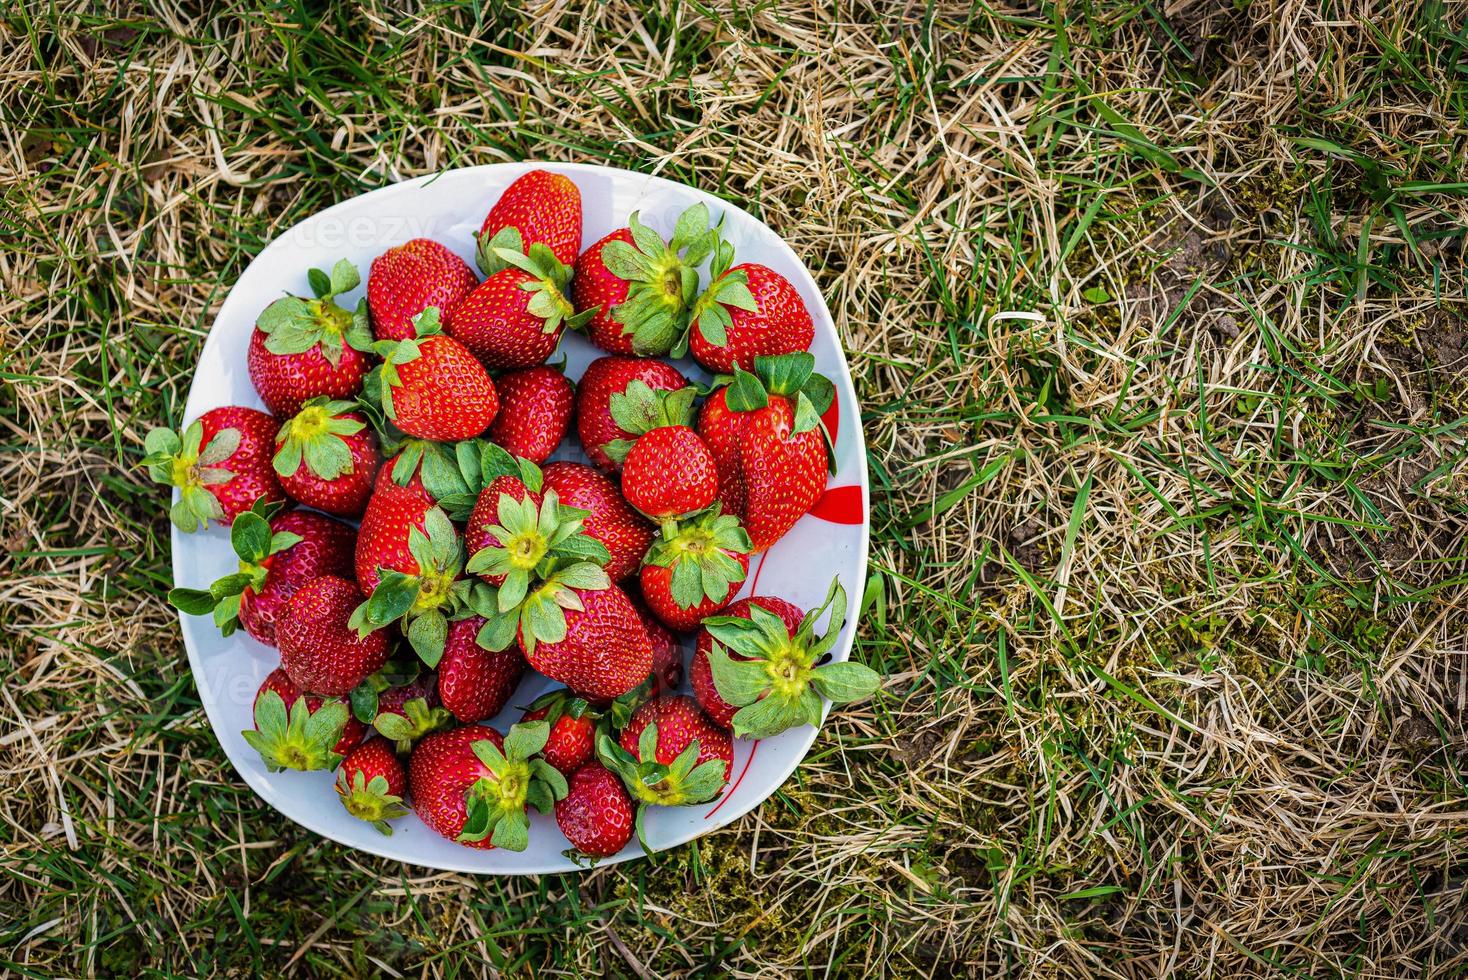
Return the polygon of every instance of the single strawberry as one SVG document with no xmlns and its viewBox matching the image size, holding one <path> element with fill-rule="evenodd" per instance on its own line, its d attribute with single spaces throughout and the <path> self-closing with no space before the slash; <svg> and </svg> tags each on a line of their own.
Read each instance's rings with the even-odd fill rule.
<svg viewBox="0 0 1468 980">
<path fill-rule="evenodd" d="M 392 833 L 388 821 L 407 815 L 409 810 L 403 801 L 407 794 L 407 774 L 390 741 L 382 738 L 372 738 L 348 753 L 343 759 L 339 768 L 336 789 L 343 806 L 352 816 L 370 823 L 385 836 Z"/>
<path fill-rule="evenodd" d="M 696 266 L 711 253 L 718 231 L 710 227 L 707 207 L 700 203 L 686 210 L 677 220 L 671 242 L 641 223 L 636 212 L 629 218 L 629 227 L 614 231 L 588 248 L 576 261 L 572 292 L 576 310 L 594 313 L 587 325 L 591 342 L 609 352 L 647 357 L 666 355 L 686 336 L 691 311 L 700 286 Z"/>
<path fill-rule="evenodd" d="M 238 571 L 215 581 L 207 590 L 176 588 L 169 592 L 169 602 L 190 615 L 212 615 L 223 636 L 230 636 L 240 624 L 257 640 L 269 646 L 276 646 L 275 623 L 289 598 L 303 585 L 323 575 L 351 576 L 354 529 L 329 517 L 305 511 L 289 511 L 270 516 L 276 505 L 261 505 L 238 516 L 231 528 L 231 543 L 239 560 Z"/>
<path fill-rule="evenodd" d="M 566 326 L 579 327 L 590 315 L 576 314 L 567 296 L 572 273 L 570 267 L 559 261 L 544 244 L 531 244 L 528 256 L 502 247 L 495 251 L 509 266 L 489 276 L 444 321 L 446 330 L 492 370 L 510 370 L 541 365 L 554 353 Z"/>
<path fill-rule="evenodd" d="M 262 499 L 269 503 L 286 499 L 270 462 L 278 424 L 272 416 L 251 408 L 231 406 L 208 410 L 180 433 L 166 428 L 153 428 L 145 438 L 145 456 L 142 461 L 153 481 L 179 488 L 180 498 L 169 511 L 172 522 L 182 530 L 189 533 L 214 521 L 227 525 Z"/>
<path fill-rule="evenodd" d="M 630 840 L 634 831 L 634 808 L 620 778 L 597 761 L 589 761 L 569 775 L 567 796 L 555 804 L 555 814 L 558 827 L 578 854 L 593 858 L 610 856 L 619 852 Z"/>
<path fill-rule="evenodd" d="M 628 503 L 645 515 L 656 520 L 675 518 L 705 510 L 716 501 L 718 490 L 718 471 L 712 455 L 695 430 L 685 425 L 658 427 L 638 437 L 624 460 L 622 479 L 623 494 Z"/>
<path fill-rule="evenodd" d="M 653 391 L 670 392 L 689 387 L 687 380 L 673 365 L 654 359 L 609 356 L 599 358 L 586 367 L 577 386 L 576 421 L 578 435 L 584 450 L 595 466 L 608 473 L 620 469 L 620 460 L 636 435 L 622 428 L 612 416 L 610 404 L 613 395 L 624 395 L 632 381 L 640 381 Z M 620 456 L 614 460 L 606 450 L 615 445 Z"/>
<path fill-rule="evenodd" d="M 739 583 L 745 581 L 749 563 L 750 540 L 736 516 L 722 514 L 715 509 L 681 523 L 670 519 L 663 522 L 659 537 L 650 550 L 639 573 L 642 597 L 653 612 L 669 629 L 681 632 L 692 631 L 707 616 L 715 614 L 731 601 Z"/>
<path fill-rule="evenodd" d="M 784 276 L 761 264 L 747 263 L 730 268 L 734 252 L 727 242 L 719 242 L 710 270 L 712 283 L 693 305 L 689 347 L 696 361 L 715 374 L 728 374 L 737 366 L 747 371 L 753 370 L 756 357 L 808 351 L 814 339 L 814 325 L 810 314 L 797 290 Z"/>
<path fill-rule="evenodd" d="M 736 412 L 728 407 L 727 398 L 729 390 L 728 386 L 719 388 L 708 395 L 699 411 L 696 429 L 712 453 L 719 476 L 718 502 L 725 514 L 743 515 L 746 499 L 740 457 L 744 434 L 751 416 L 750 412 Z"/>
<path fill-rule="evenodd" d="M 399 468 L 396 462 L 389 462 L 380 469 L 358 530 L 354 564 L 358 587 L 365 594 L 373 594 L 379 582 L 379 568 L 386 568 L 407 574 L 413 573 L 419 567 L 409 547 L 411 530 L 424 530 L 426 516 L 435 505 L 433 496 L 427 491 L 419 474 L 412 471 L 402 485 L 393 477 Z"/>
<path fill-rule="evenodd" d="M 673 806 L 698 804 L 715 798 L 728 782 L 733 760 L 732 741 L 728 732 L 711 723 L 691 697 L 672 695 L 656 699 L 639 707 L 621 733 L 619 744 L 605 733 L 599 734 L 597 746 L 599 761 L 619 775 L 638 807 L 635 823 L 639 840 L 647 847 L 642 825 L 647 805 Z"/>
<path fill-rule="evenodd" d="M 409 765 L 410 792 L 415 811 L 429 828 L 449 840 L 482 849 L 497 847 L 520 851 L 527 847 L 529 824 L 525 809 L 528 804 L 545 813 L 552 812 L 555 801 L 566 798 L 567 787 L 563 776 L 542 759 L 535 758 L 548 736 L 548 726 L 542 722 L 513 726 L 506 738 L 491 728 L 474 725 L 430 734 L 415 747 Z"/>
<path fill-rule="evenodd" d="M 296 414 L 281 426 L 276 438 L 279 448 L 273 459 L 273 467 L 285 492 L 299 503 L 333 514 L 350 517 L 360 516 L 372 491 L 374 478 L 381 462 L 374 438 L 363 415 L 352 411 L 356 403 L 313 398 Z"/>
<path fill-rule="evenodd" d="M 726 615 L 707 618 L 699 636 L 691 673 L 695 693 L 716 721 L 730 725 L 737 737 L 766 738 L 802 724 L 820 725 L 824 709 L 822 697 L 838 704 L 866 698 L 878 689 L 882 678 L 871 668 L 853 661 L 821 664 L 838 640 L 846 614 L 847 596 L 838 579 L 834 579 L 824 604 L 802 617 L 797 608 L 776 598 L 756 597 L 733 604 Z M 830 610 L 830 618 L 824 634 L 816 638 L 814 626 Z"/>
<path fill-rule="evenodd" d="M 266 676 L 258 691 L 252 707 L 255 729 L 242 732 L 243 739 L 259 753 L 268 770 L 274 772 L 284 769 L 322 770 L 335 768 L 342 758 L 361 742 L 366 732 L 365 726 L 353 717 L 345 700 L 304 693 L 281 668 Z"/>
<path fill-rule="evenodd" d="M 543 170 L 532 170 L 522 175 L 510 184 L 491 208 L 477 234 L 477 260 L 480 268 L 487 276 L 504 269 L 507 263 L 497 252 L 502 248 L 526 255 L 534 244 L 543 244 L 563 264 L 570 265 L 575 261 L 582 240 L 582 204 L 579 189 L 568 177 Z"/>
<path fill-rule="evenodd" d="M 431 732 L 448 727 L 454 717 L 441 703 L 438 694 L 438 679 L 436 673 L 418 673 L 412 680 L 394 683 L 375 693 L 375 700 L 360 713 L 372 715 L 372 727 L 385 738 L 393 742 L 399 752 L 408 752 L 414 743 Z M 359 688 L 351 694 L 355 714 L 357 709 Z"/>
<path fill-rule="evenodd" d="M 380 629 L 358 634 L 349 627 L 349 621 L 362 598 L 354 582 L 329 574 L 302 585 L 287 602 L 276 624 L 276 634 L 281 656 L 281 666 L 295 683 L 311 693 L 326 695 L 346 695 L 387 661 L 387 633 Z"/>
<path fill-rule="evenodd" d="M 525 722 L 544 721 L 550 726 L 548 739 L 541 752 L 542 757 L 555 768 L 568 777 L 593 756 L 596 725 L 596 716 L 588 702 L 565 689 L 557 689 L 549 692 L 536 699 L 520 719 Z"/>
<path fill-rule="evenodd" d="M 406 340 L 415 337 L 413 319 L 429 308 L 437 308 L 440 317 L 446 321 L 480 281 L 471 268 L 461 258 L 439 243 L 425 238 L 418 238 L 389 249 L 373 261 L 369 272 L 366 301 L 370 310 L 374 334 L 378 340 Z"/>
<path fill-rule="evenodd" d="M 559 446 L 570 423 L 575 401 L 574 387 L 561 371 L 546 365 L 506 373 L 494 379 L 501 407 L 488 432 L 488 438 L 515 456 L 528 459 L 541 465 Z"/>
<path fill-rule="evenodd" d="M 378 341 L 374 349 L 384 358 L 376 384 L 369 378 L 368 384 L 381 400 L 383 412 L 405 434 L 431 440 L 450 442 L 474 438 L 485 431 L 495 419 L 499 406 L 497 391 L 485 369 L 465 345 L 442 333 L 437 308 L 431 307 L 413 319 L 416 335 L 410 339 Z"/>
<path fill-rule="evenodd" d="M 271 303 L 260 313 L 249 343 L 247 361 L 250 378 L 266 407 L 277 417 L 285 418 L 297 414 L 307 400 L 318 397 L 335 399 L 350 398 L 357 393 L 370 366 L 372 335 L 364 299 L 353 313 L 336 304 L 335 297 L 358 286 L 361 278 L 352 263 L 341 259 L 328 274 L 312 268 L 308 277 L 315 296 L 311 299 L 289 295 Z"/>
<path fill-rule="evenodd" d="M 475 638 L 485 623 L 482 617 L 470 616 L 451 622 L 443 656 L 438 665 L 438 695 L 443 706 L 461 722 L 470 723 L 486 720 L 498 714 L 509 701 L 524 675 L 527 663 L 514 645 L 499 651 L 490 651 L 478 645 Z"/>
<path fill-rule="evenodd" d="M 585 464 L 559 461 L 549 464 L 544 471 L 544 488 L 556 493 L 562 505 L 587 512 L 582 521 L 582 532 L 604 545 L 609 555 L 605 568 L 611 581 L 621 581 L 637 569 L 653 540 L 654 526 L 628 505 L 613 481 Z"/>
</svg>

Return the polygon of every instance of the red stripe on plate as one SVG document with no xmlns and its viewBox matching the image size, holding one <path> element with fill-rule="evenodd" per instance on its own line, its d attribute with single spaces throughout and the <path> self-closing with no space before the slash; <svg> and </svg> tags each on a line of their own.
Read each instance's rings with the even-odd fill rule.
<svg viewBox="0 0 1468 980">
<path fill-rule="evenodd" d="M 751 745 L 750 754 L 737 779 L 726 791 L 715 807 L 706 813 L 704 819 L 709 819 L 720 809 L 737 790 L 748 771 L 757 750 L 759 742 L 755 741 Z"/>
<path fill-rule="evenodd" d="M 810 514 L 826 521 L 837 524 L 858 525 L 864 523 L 867 515 L 861 487 L 856 485 L 848 485 L 829 488 L 810 510 Z"/>
<path fill-rule="evenodd" d="M 760 554 L 757 560 L 755 568 L 755 572 L 751 580 L 750 591 L 750 595 L 757 595 L 757 585 L 767 552 Z"/>
</svg>

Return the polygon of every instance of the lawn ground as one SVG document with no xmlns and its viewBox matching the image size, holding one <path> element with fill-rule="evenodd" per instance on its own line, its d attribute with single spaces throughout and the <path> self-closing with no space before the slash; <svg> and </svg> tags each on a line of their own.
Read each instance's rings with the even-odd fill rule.
<svg viewBox="0 0 1468 980">
<path fill-rule="evenodd" d="M 0 630 L 0 970 L 5 975 L 677 976 L 1447 976 L 1468 970 L 1468 335 L 1464 317 L 1468 38 L 1463 2 L 1099 0 L 1065 3 L 570 3 L 385 5 L 147 5 L 19 2 L 0 14 Z M 850 353 L 874 474 L 872 571 L 856 654 L 891 677 L 880 701 L 834 713 L 802 769 L 763 807 L 721 832 L 658 858 L 564 878 L 497 880 L 433 873 L 342 851 L 277 816 L 246 788 L 222 756 L 200 708 L 171 610 L 165 499 L 136 469 L 145 430 L 178 415 L 210 317 L 249 258 L 291 223 L 348 195 L 442 168 L 520 158 L 604 162 L 691 182 L 747 207 L 784 235 L 822 284 Z"/>
</svg>

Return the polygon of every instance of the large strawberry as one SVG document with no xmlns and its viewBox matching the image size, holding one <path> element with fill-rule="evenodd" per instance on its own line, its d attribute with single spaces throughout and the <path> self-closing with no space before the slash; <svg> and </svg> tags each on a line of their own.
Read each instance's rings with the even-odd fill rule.
<svg viewBox="0 0 1468 980">
<path fill-rule="evenodd" d="M 589 703 L 565 689 L 555 689 L 536 699 L 522 716 L 522 721 L 545 721 L 550 727 L 547 741 L 541 752 L 542 757 L 555 768 L 567 776 L 588 761 L 593 753 L 597 717 Z"/>
<path fill-rule="evenodd" d="M 304 693 L 281 668 L 266 676 L 258 691 L 252 709 L 255 729 L 242 732 L 243 739 L 259 753 L 267 768 L 273 772 L 285 769 L 318 770 L 335 768 L 341 758 L 361 742 L 366 732 L 365 726 L 353 717 L 345 700 Z"/>
<path fill-rule="evenodd" d="M 224 636 L 230 636 L 240 624 L 257 640 L 270 646 L 276 646 L 275 624 L 286 602 L 303 585 L 323 575 L 351 576 L 354 529 L 334 519 L 313 512 L 289 511 L 270 517 L 273 506 L 263 505 L 238 516 L 231 528 L 231 542 L 239 561 L 238 571 L 215 581 L 207 590 L 173 588 L 168 599 L 177 608 L 192 615 L 211 615 Z"/>
<path fill-rule="evenodd" d="M 368 277 L 367 300 L 377 340 L 405 340 L 415 337 L 413 319 L 431 307 L 446 321 L 462 301 L 479 283 L 478 277 L 460 257 L 435 241 L 419 238 L 388 250 L 373 261 Z"/>
<path fill-rule="evenodd" d="M 355 403 L 317 398 L 309 400 L 301 410 L 281 426 L 276 438 L 279 446 L 273 460 L 273 467 L 285 492 L 299 503 L 333 514 L 350 517 L 360 516 L 372 491 L 374 478 L 381 461 L 376 448 L 376 442 L 364 416 L 354 411 Z"/>
<path fill-rule="evenodd" d="M 575 313 L 568 296 L 572 269 L 557 259 L 544 244 L 532 244 L 527 255 L 503 248 L 495 250 L 509 265 L 485 279 L 444 321 L 446 330 L 492 370 L 509 370 L 542 365 L 555 351 L 566 326 L 578 327 L 589 315 Z"/>
<path fill-rule="evenodd" d="M 570 423 L 575 401 L 574 387 L 560 370 L 543 365 L 502 374 L 495 381 L 500 403 L 499 411 L 488 432 L 488 438 L 515 456 L 541 465 L 559 446 Z"/>
<path fill-rule="evenodd" d="M 632 381 L 640 381 L 654 391 L 669 392 L 688 387 L 688 380 L 672 365 L 660 360 L 626 357 L 607 356 L 599 358 L 586 367 L 577 386 L 576 419 L 578 435 L 584 450 L 595 466 L 608 473 L 620 468 L 620 460 L 636 435 L 620 426 L 611 414 L 611 400 L 614 395 L 624 395 Z M 617 460 L 608 454 L 609 448 L 619 452 Z"/>
<path fill-rule="evenodd" d="M 605 857 L 618 853 L 630 840 L 634 830 L 634 812 L 632 804 L 620 778 L 597 761 L 589 761 L 569 775 L 567 796 L 554 805 L 557 825 L 576 851 L 591 858 Z"/>
<path fill-rule="evenodd" d="M 363 600 L 354 582 L 328 574 L 303 585 L 289 599 L 276 624 L 276 636 L 281 655 L 281 666 L 295 683 L 311 693 L 326 695 L 345 695 L 386 663 L 388 653 L 388 638 L 385 630 L 355 631 L 348 626 L 354 610 Z"/>
<path fill-rule="evenodd" d="M 421 475 L 410 470 L 402 484 L 394 478 L 399 466 L 390 461 L 379 470 L 373 492 L 364 511 L 357 536 L 354 564 L 359 589 L 370 596 L 379 583 L 379 569 L 385 568 L 408 574 L 416 570 L 418 566 L 409 546 L 411 530 L 424 530 L 426 516 L 435 505 L 433 496 L 426 490 Z"/>
<path fill-rule="evenodd" d="M 179 488 L 180 498 L 169 512 L 174 525 L 190 533 L 214 520 L 227 525 L 262 499 L 269 503 L 286 499 L 271 464 L 278 424 L 272 416 L 251 408 L 231 406 L 208 410 L 180 433 L 166 428 L 153 428 L 145 438 L 145 456 L 142 462 L 153 481 Z"/>
<path fill-rule="evenodd" d="M 730 268 L 734 250 L 721 240 L 711 267 L 712 283 L 693 305 L 689 347 L 695 359 L 712 373 L 728 374 L 737 366 L 752 371 L 756 357 L 779 355 L 809 350 L 815 336 L 812 318 L 797 290 L 784 276 L 761 264 L 747 263 Z"/>
<path fill-rule="evenodd" d="M 623 392 L 610 395 L 609 410 L 616 423 L 635 438 L 629 445 L 619 440 L 604 447 L 609 457 L 622 463 L 622 494 L 628 503 L 654 520 L 685 515 L 705 509 L 716 500 L 718 489 L 718 470 L 710 450 L 690 426 L 695 389 L 688 387 L 669 392 L 655 390 L 642 381 L 632 380 Z"/>
<path fill-rule="evenodd" d="M 476 236 L 478 265 L 487 276 L 504 269 L 508 262 L 497 252 L 502 248 L 526 255 L 536 243 L 545 245 L 562 264 L 570 265 L 575 261 L 582 240 L 582 205 L 579 189 L 568 177 L 543 170 L 532 170 L 513 181 L 491 208 Z"/>
<path fill-rule="evenodd" d="M 442 332 L 437 309 L 432 307 L 413 319 L 416 333 L 412 339 L 378 341 L 374 349 L 383 356 L 379 380 L 373 387 L 388 418 L 407 435 L 435 441 L 457 441 L 476 437 L 489 427 L 498 412 L 498 396 L 491 378 L 467 347 Z"/>
<path fill-rule="evenodd" d="M 672 806 L 697 804 L 715 798 L 728 781 L 734 759 L 730 734 L 710 721 L 691 697 L 674 695 L 658 698 L 639 707 L 622 731 L 619 743 L 603 732 L 598 739 L 599 761 L 618 774 L 638 806 L 635 822 L 639 839 L 647 847 L 643 831 L 643 819 L 648 805 Z"/>
<path fill-rule="evenodd" d="M 616 230 L 589 247 L 576 261 L 572 290 L 577 311 L 594 313 L 588 323 L 589 336 L 595 345 L 613 353 L 655 357 L 668 354 L 687 333 L 690 313 L 700 285 L 696 267 L 710 252 L 716 240 L 716 230 L 710 227 L 707 207 L 701 203 L 686 210 L 678 219 L 670 242 L 641 223 L 634 212 L 627 228 Z"/>
<path fill-rule="evenodd" d="M 414 748 L 409 765 L 410 790 L 414 809 L 429 828 L 450 840 L 480 849 L 499 847 L 519 851 L 527 847 L 529 823 L 525 808 L 529 804 L 544 813 L 552 812 L 555 801 L 565 798 L 567 789 L 564 777 L 544 760 L 534 757 L 546 741 L 549 726 L 543 722 L 515 725 L 505 738 L 492 728 L 473 725 L 428 735 Z"/>
<path fill-rule="evenodd" d="M 485 621 L 482 617 L 469 616 L 450 623 L 444 653 L 438 665 L 438 694 L 443 706 L 461 722 L 472 723 L 491 718 L 506 706 L 525 673 L 526 663 L 518 648 L 511 646 L 499 651 L 488 650 L 478 645 L 476 638 Z"/>
<path fill-rule="evenodd" d="M 404 816 L 410 811 L 403 801 L 407 794 L 407 775 L 394 749 L 393 743 L 383 738 L 373 738 L 354 749 L 344 757 L 339 768 L 336 789 L 343 806 L 352 816 L 370 823 L 383 835 L 391 835 L 388 821 Z"/>
<path fill-rule="evenodd" d="M 695 629 L 703 619 L 723 609 L 748 573 L 750 539 L 735 515 L 720 514 L 715 509 L 683 522 L 666 520 L 639 573 L 642 596 L 655 615 L 673 631 L 686 632 Z"/>
<path fill-rule="evenodd" d="M 836 643 L 846 616 L 847 595 L 836 578 L 823 605 L 802 617 L 798 608 L 773 596 L 744 599 L 730 607 L 726 615 L 712 617 L 704 621 L 690 675 L 697 698 L 716 721 L 731 726 L 738 737 L 765 738 L 803 724 L 819 725 L 823 714 L 822 697 L 839 704 L 869 697 L 880 685 L 880 674 L 858 662 L 822 663 Z M 830 609 L 830 618 L 823 636 L 815 637 L 815 625 Z"/>
<path fill-rule="evenodd" d="M 612 480 L 587 465 L 559 460 L 546 466 L 544 472 L 544 488 L 557 494 L 562 505 L 586 511 L 581 528 L 587 536 L 601 542 L 610 554 L 605 569 L 612 581 L 620 581 L 637 569 L 653 540 L 654 526 L 629 506 Z"/>
<path fill-rule="evenodd" d="M 308 277 L 316 298 L 286 296 L 271 303 L 260 313 L 250 339 L 247 360 L 251 380 L 271 414 L 284 418 L 296 414 L 307 400 L 317 397 L 339 399 L 355 396 L 369 367 L 372 338 L 365 300 L 351 313 L 333 300 L 360 284 L 360 276 L 352 263 L 341 259 L 328 274 L 313 268 Z"/>
</svg>

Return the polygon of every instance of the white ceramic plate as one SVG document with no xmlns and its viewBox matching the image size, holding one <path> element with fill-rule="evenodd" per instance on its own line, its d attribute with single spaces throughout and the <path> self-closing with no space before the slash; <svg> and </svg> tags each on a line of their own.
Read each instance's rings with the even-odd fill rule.
<svg viewBox="0 0 1468 980">
<path fill-rule="evenodd" d="M 584 248 L 624 223 L 633 210 L 666 237 L 680 211 L 701 201 L 724 220 L 739 261 L 757 261 L 777 270 L 796 286 L 814 317 L 816 369 L 835 381 L 836 400 L 826 419 L 836 437 L 837 473 L 818 505 L 766 554 L 756 556 L 742 594 L 774 594 L 808 609 L 822 602 L 833 575 L 839 575 L 849 599 L 845 628 L 833 654 L 838 661 L 848 658 L 866 569 L 868 478 L 858 408 L 844 355 L 825 302 L 804 265 L 776 233 L 751 215 L 707 193 L 657 177 L 593 165 L 499 164 L 450 171 L 369 192 L 303 220 L 265 248 L 230 291 L 204 345 L 187 402 L 185 421 L 224 404 L 262 407 L 248 376 L 245 354 L 256 315 L 283 292 L 308 295 L 307 270 L 348 258 L 366 279 L 371 260 L 389 247 L 419 236 L 436 239 L 473 264 L 474 234 L 491 205 L 514 179 L 537 166 L 569 176 L 580 187 L 584 208 Z M 241 631 L 222 639 L 208 617 L 180 616 L 193 675 L 211 724 L 234 767 L 263 799 L 296 822 L 345 845 L 414 864 L 453 871 L 512 874 L 570 871 L 578 867 L 562 853 L 569 845 L 551 817 L 533 813 L 529 848 L 523 852 L 466 849 L 431 832 L 413 814 L 396 822 L 390 837 L 345 813 L 332 789 L 334 773 L 269 772 L 239 733 L 251 725 L 251 705 L 258 686 L 278 662 L 278 654 Z M 700 806 L 652 809 L 645 824 L 649 843 L 659 850 L 679 845 L 734 820 L 759 804 L 784 782 L 811 746 L 816 731 L 808 725 L 758 743 L 736 740 L 731 784 L 719 798 Z M 174 579 L 179 586 L 203 587 L 238 567 L 224 527 L 191 534 L 172 529 Z M 535 674 L 526 678 L 507 709 L 490 723 L 504 732 L 531 700 L 552 683 Z M 601 352 L 569 331 L 561 346 L 573 379 Z M 571 436 L 555 458 L 585 459 Z M 605 864 L 641 855 L 635 841 Z M 679 365 L 690 376 L 707 377 L 690 361 Z M 342 300 L 353 307 L 361 291 Z"/>
</svg>

